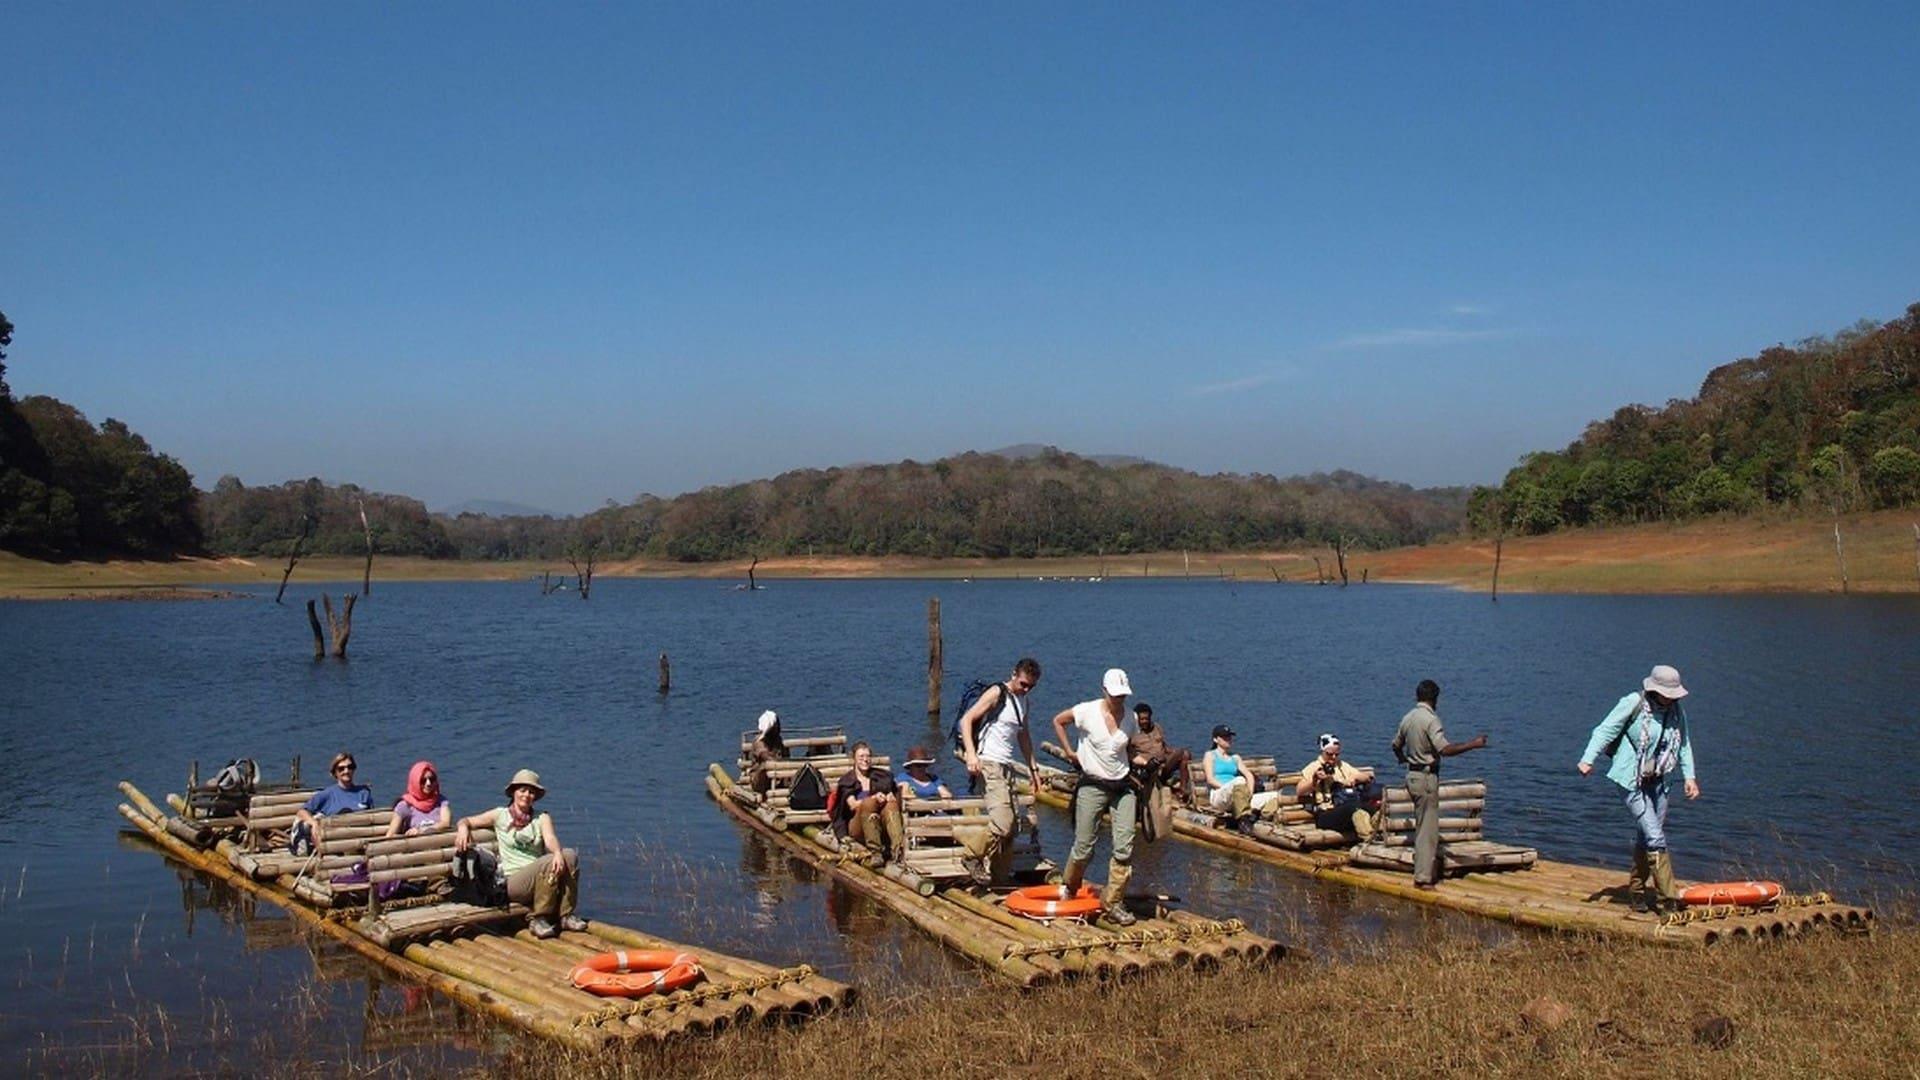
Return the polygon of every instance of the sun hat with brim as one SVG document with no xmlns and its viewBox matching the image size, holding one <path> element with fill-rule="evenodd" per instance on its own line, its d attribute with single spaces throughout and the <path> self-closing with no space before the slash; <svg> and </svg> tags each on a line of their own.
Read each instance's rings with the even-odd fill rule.
<svg viewBox="0 0 1920 1080">
<path fill-rule="evenodd" d="M 505 792 L 510 798 L 515 788 L 524 786 L 533 789 L 536 799 L 544 797 L 546 790 L 540 781 L 539 773 L 530 769 L 521 769 L 515 773 L 505 788 Z"/>
<path fill-rule="evenodd" d="M 1102 682 L 1103 690 L 1108 696 L 1115 697 L 1131 695 L 1132 691 L 1127 674 L 1124 670 L 1117 668 L 1107 669 L 1103 677 Z"/>
<path fill-rule="evenodd" d="M 1676 668 L 1666 665 L 1657 665 L 1652 668 L 1650 675 L 1643 681 L 1643 689 L 1669 699 L 1678 699 L 1687 696 L 1688 692 L 1681 682 L 1680 675 Z"/>
<path fill-rule="evenodd" d="M 932 755 L 925 747 L 915 746 L 909 750 L 907 757 L 902 767 L 925 766 L 933 766 L 936 762 Z"/>
</svg>

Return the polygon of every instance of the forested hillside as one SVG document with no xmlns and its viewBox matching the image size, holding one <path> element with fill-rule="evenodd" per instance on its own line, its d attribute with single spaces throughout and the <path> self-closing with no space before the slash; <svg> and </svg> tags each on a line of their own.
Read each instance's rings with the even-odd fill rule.
<svg viewBox="0 0 1920 1080">
<path fill-rule="evenodd" d="M 1774 347 L 1710 371 L 1696 398 L 1669 401 L 1664 407 L 1630 405 L 1593 424 L 1564 451 L 1532 453 L 1509 472 L 1500 488 L 1476 488 L 1469 509 L 1475 531 L 1548 532 L 1562 527 L 1688 518 L 1774 506 L 1833 513 L 1920 503 L 1920 306 L 1917 302 L 1903 316 L 1879 326 L 1866 321 L 1837 334 Z"/>
<path fill-rule="evenodd" d="M 208 544 L 226 554 L 283 552 L 309 519 L 314 523 L 304 551 L 353 555 L 365 550 L 357 508 L 364 498 L 380 553 L 491 559 L 565 557 L 591 548 L 603 557 L 655 557 L 697 562 L 752 555 L 804 554 L 1009 556 L 1110 553 L 1173 549 L 1232 550 L 1343 536 L 1362 547 L 1417 542 L 1461 524 L 1465 490 L 1420 491 L 1347 473 L 1281 480 L 1269 476 L 1199 475 L 1159 465 L 1105 466 L 1052 449 L 1020 460 L 975 452 L 943 460 L 790 472 L 769 480 L 710 488 L 669 499 L 647 497 L 577 518 L 432 516 L 415 500 L 329 487 L 315 480 L 252 489 L 225 477 L 202 500 Z"/>
<path fill-rule="evenodd" d="M 198 550 L 201 544 L 192 477 L 175 459 L 156 451 L 120 421 L 106 418 L 97 428 L 75 408 L 51 397 L 33 396 L 15 401 L 5 380 L 5 350 L 12 342 L 13 324 L 0 313 L 0 549 L 57 557 L 93 554 L 157 554 Z"/>
</svg>

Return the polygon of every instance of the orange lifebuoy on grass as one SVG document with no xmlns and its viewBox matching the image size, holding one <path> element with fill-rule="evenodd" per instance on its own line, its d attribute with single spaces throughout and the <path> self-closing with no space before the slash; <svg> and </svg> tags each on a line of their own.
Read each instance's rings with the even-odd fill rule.
<svg viewBox="0 0 1920 1080">
<path fill-rule="evenodd" d="M 619 950 L 590 957 L 574 968 L 569 976 L 572 986 L 599 996 L 622 997 L 639 997 L 658 992 L 666 993 L 685 988 L 702 977 L 703 972 L 697 957 L 689 953 L 666 950 Z"/>
<path fill-rule="evenodd" d="M 1685 904 L 1701 906 L 1757 906 L 1772 902 L 1783 894 L 1783 888 L 1779 883 L 1768 881 L 1748 881 L 1698 884 L 1680 891 L 1680 898 Z"/>
<path fill-rule="evenodd" d="M 1017 889 L 1008 895 L 1004 905 L 1008 911 L 1034 919 L 1083 918 L 1100 912 L 1103 906 L 1096 892 L 1088 886 L 1081 886 L 1078 892 L 1069 897 L 1063 895 L 1064 887 L 1050 884 Z"/>
</svg>

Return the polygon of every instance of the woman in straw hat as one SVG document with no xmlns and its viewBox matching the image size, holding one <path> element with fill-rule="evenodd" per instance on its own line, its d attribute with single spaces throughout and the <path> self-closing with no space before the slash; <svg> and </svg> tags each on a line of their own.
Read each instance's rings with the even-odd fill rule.
<svg viewBox="0 0 1920 1080">
<path fill-rule="evenodd" d="M 1673 910 L 1680 906 L 1664 826 L 1667 811 L 1669 778 L 1676 769 L 1682 774 L 1686 799 L 1698 798 L 1701 791 L 1696 779 L 1689 724 L 1681 701 L 1688 694 L 1675 667 L 1657 664 L 1643 681 L 1643 690 L 1624 696 L 1593 732 L 1577 767 L 1581 775 L 1591 775 L 1596 757 L 1605 753 L 1612 759 L 1606 775 L 1625 790 L 1625 802 L 1636 823 L 1636 833 L 1628 891 L 1637 908 Z M 1640 896 L 1650 879 L 1657 894 L 1651 903 L 1642 903 Z"/>
<path fill-rule="evenodd" d="M 537 938 L 553 938 L 560 930 L 584 931 L 588 924 L 574 914 L 577 901 L 579 871 L 576 851 L 560 846 L 550 815 L 533 811 L 535 804 L 546 792 L 536 771 L 521 768 L 505 787 L 508 805 L 460 819 L 456 827 L 455 850 L 464 852 L 472 848 L 471 829 L 493 828 L 498 848 L 497 858 L 482 849 L 479 853 L 505 888 L 510 901 L 530 907 L 529 929 Z"/>
</svg>

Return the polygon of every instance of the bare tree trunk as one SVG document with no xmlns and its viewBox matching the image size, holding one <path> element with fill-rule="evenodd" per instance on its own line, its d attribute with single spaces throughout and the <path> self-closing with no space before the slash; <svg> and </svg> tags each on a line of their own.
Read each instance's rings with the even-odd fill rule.
<svg viewBox="0 0 1920 1080">
<path fill-rule="evenodd" d="M 363 585 L 360 595 L 364 596 L 370 594 L 370 577 L 374 554 L 374 549 L 368 520 L 363 499 L 357 499 L 359 516 L 363 527 L 366 549 L 366 557 L 363 573 Z"/>
<path fill-rule="evenodd" d="M 1267 567 L 1276 583 L 1283 582 L 1283 575 L 1273 566 L 1270 563 Z"/>
<path fill-rule="evenodd" d="M 327 595 L 322 593 L 322 603 L 331 633 L 333 654 L 336 658 L 345 659 L 348 640 L 350 636 L 352 613 L 357 597 L 354 593 L 348 593 L 343 596 L 343 605 L 341 614 L 337 617 Z"/>
<path fill-rule="evenodd" d="M 275 603 L 280 605 L 289 579 L 298 561 L 301 546 L 312 530 L 313 522 L 311 517 L 303 515 L 300 534 L 296 537 L 287 562 L 280 585 L 275 598 Z"/>
<path fill-rule="evenodd" d="M 936 596 L 929 599 L 927 619 L 929 647 L 927 716 L 931 727 L 938 728 L 941 714 L 941 688 L 943 669 L 943 641 L 940 618 L 940 601 Z"/>
<path fill-rule="evenodd" d="M 759 560 L 757 553 L 753 557 L 748 570 L 748 575 L 749 579 L 748 586 L 749 591 L 756 591 L 758 587 L 755 577 L 755 569 Z"/>
<path fill-rule="evenodd" d="M 314 660 L 323 660 L 327 654 L 327 645 L 319 619 L 315 609 L 315 602 L 309 599 L 306 603 L 306 611 L 314 643 Z"/>
<path fill-rule="evenodd" d="M 576 572 L 579 596 L 583 601 L 587 600 L 593 575 L 597 548 L 589 548 L 586 554 L 586 565 L 583 570 L 578 560 L 570 556 L 569 561 Z"/>
<path fill-rule="evenodd" d="M 663 695 L 669 693 L 671 684 L 670 667 L 668 653 L 662 652 L 659 659 L 659 673 L 658 692 Z"/>
<path fill-rule="evenodd" d="M 1916 578 L 1920 580 L 1920 522 L 1913 525 L 1915 541 L 1915 556 Z"/>
<path fill-rule="evenodd" d="M 543 580 L 541 593 L 543 596 L 550 595 L 554 588 L 551 581 L 551 571 L 543 571 Z"/>
<path fill-rule="evenodd" d="M 1491 599 L 1496 603 L 1498 596 L 1498 579 L 1504 541 L 1504 529 L 1496 536 L 1496 554 L 1491 587 Z"/>
<path fill-rule="evenodd" d="M 1190 553 L 1183 549 L 1183 577 L 1190 578 L 1191 572 Z"/>
<path fill-rule="evenodd" d="M 1322 559 L 1318 556 L 1313 556 L 1316 568 L 1316 585 L 1325 585 L 1326 579 Z"/>
<path fill-rule="evenodd" d="M 1347 539 L 1343 535 L 1336 537 L 1335 548 L 1336 560 L 1342 588 L 1348 587 L 1349 582 L 1348 572 L 1346 564 L 1346 553 Z"/>
<path fill-rule="evenodd" d="M 1369 568 L 1362 568 L 1362 584 L 1368 583 L 1369 574 L 1370 572 Z"/>
<path fill-rule="evenodd" d="M 1850 591 L 1849 579 L 1845 559 L 1841 530 L 1839 522 L 1836 518 L 1833 528 L 1834 539 L 1843 595 Z"/>
</svg>

